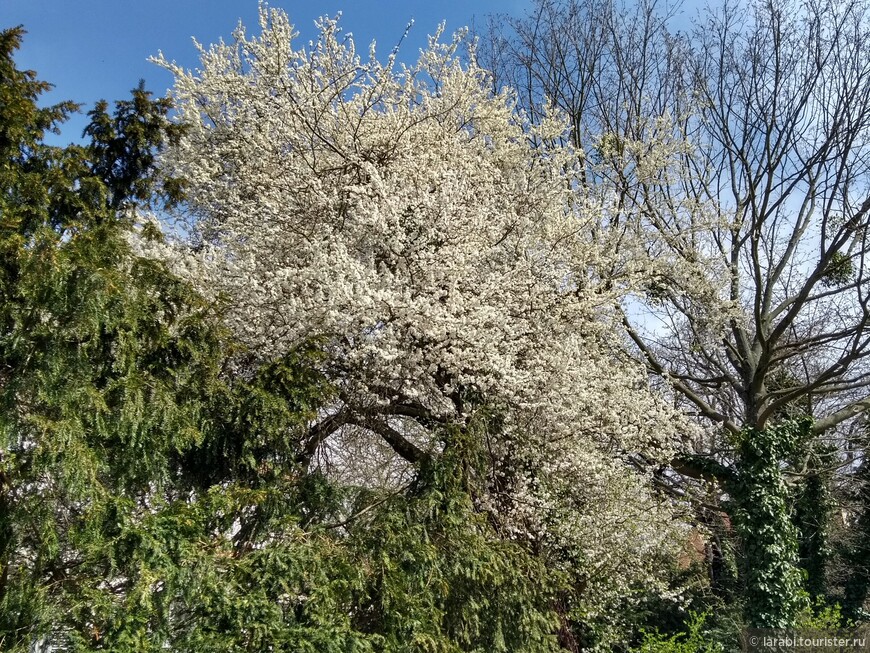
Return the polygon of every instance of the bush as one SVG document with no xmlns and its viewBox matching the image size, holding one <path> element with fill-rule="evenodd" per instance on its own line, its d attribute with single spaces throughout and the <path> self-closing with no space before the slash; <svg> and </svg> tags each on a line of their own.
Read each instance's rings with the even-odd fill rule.
<svg viewBox="0 0 870 653">
<path fill-rule="evenodd" d="M 713 641 L 705 629 L 707 614 L 692 612 L 686 625 L 687 631 L 669 635 L 661 633 L 657 630 L 652 632 L 643 631 L 643 640 L 639 647 L 635 649 L 633 653 L 721 653 L 725 650 L 721 643 Z"/>
</svg>

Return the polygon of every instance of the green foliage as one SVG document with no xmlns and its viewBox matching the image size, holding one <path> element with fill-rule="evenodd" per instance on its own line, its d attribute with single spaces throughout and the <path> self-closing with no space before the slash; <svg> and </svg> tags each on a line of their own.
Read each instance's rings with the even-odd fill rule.
<svg viewBox="0 0 870 653">
<path fill-rule="evenodd" d="M 799 565 L 805 575 L 804 588 L 815 603 L 825 598 L 828 592 L 828 585 L 826 575 L 829 558 L 832 554 L 830 543 L 830 524 L 834 503 L 831 490 L 833 482 L 831 470 L 835 467 L 834 451 L 832 447 L 826 447 L 814 442 L 805 447 L 796 461 L 795 468 L 801 474 L 792 492 L 793 496 L 792 520 L 798 532 Z"/>
<path fill-rule="evenodd" d="M 847 617 L 855 621 L 867 621 L 870 617 L 864 607 L 870 592 L 870 461 L 865 457 L 853 478 L 852 496 L 856 509 L 854 532 L 851 539 L 844 543 L 839 553 L 847 564 L 847 570 L 843 595 L 843 611 Z"/>
<path fill-rule="evenodd" d="M 240 651 L 244 650 L 424 652 L 555 651 L 554 620 L 550 608 L 549 572 L 518 546 L 500 540 L 480 515 L 476 514 L 455 466 L 465 463 L 449 458 L 426 469 L 408 493 L 380 496 L 358 492 L 354 516 L 338 524 L 320 522 L 303 529 L 297 510 L 311 496 L 292 479 L 255 490 L 235 484 L 213 486 L 195 499 L 181 499 L 145 510 L 128 499 L 115 498 L 94 507 L 89 523 L 103 529 L 103 537 L 81 536 L 87 575 L 103 582 L 89 586 L 70 617 L 75 622 L 68 641 L 71 651 L 104 647 L 124 651 Z"/>
<path fill-rule="evenodd" d="M 65 102 L 46 108 L 37 107 L 36 99 L 51 87 L 47 82 L 37 80 L 35 72 L 17 70 L 12 55 L 20 46 L 24 31 L 20 28 L 0 30 L 0 159 L 4 176 L 17 173 L 17 166 L 30 156 L 32 148 L 41 143 L 46 131 L 56 132 L 58 124 L 78 108 L 74 103 Z"/>
<path fill-rule="evenodd" d="M 118 209 L 131 200 L 141 203 L 151 203 L 156 195 L 164 200 L 173 202 L 182 199 L 182 180 L 163 177 L 156 166 L 156 150 L 166 143 L 176 143 L 184 131 L 180 125 L 167 122 L 165 118 L 171 107 L 169 98 L 152 99 L 142 80 L 131 93 L 131 99 L 117 102 L 113 114 L 109 115 L 107 102 L 101 99 L 88 114 L 91 120 L 83 134 L 91 138 L 88 154 L 91 171 L 103 181 L 106 187 L 111 208 Z"/>
<path fill-rule="evenodd" d="M 203 416 L 208 430 L 204 438 L 178 454 L 179 483 L 193 489 L 205 490 L 213 485 L 229 482 L 239 482 L 254 487 L 280 479 L 289 470 L 293 470 L 299 453 L 300 436 L 308 422 L 316 416 L 317 411 L 333 394 L 333 389 L 316 367 L 323 357 L 314 344 L 309 343 L 284 357 L 256 369 L 256 373 L 248 380 L 236 374 L 229 387 L 208 396 L 208 412 Z"/>
<path fill-rule="evenodd" d="M 686 624 L 686 631 L 671 635 L 663 634 L 657 631 L 643 632 L 643 640 L 639 647 L 633 650 L 633 653 L 721 653 L 726 649 L 719 643 L 712 640 L 709 633 L 704 629 L 708 615 L 700 613 L 691 613 Z"/>
<path fill-rule="evenodd" d="M 806 439 L 812 424 L 808 418 L 780 423 L 762 430 L 745 429 L 738 443 L 737 477 L 730 488 L 734 505 L 734 525 L 742 545 L 741 573 L 746 620 L 751 627 L 776 628 L 792 626 L 797 613 L 805 603 L 798 560 L 798 533 L 792 522 L 787 489 L 782 476 L 782 464 Z"/>
<path fill-rule="evenodd" d="M 593 149 L 593 153 L 595 156 L 595 160 L 602 160 L 610 158 L 614 158 L 618 159 L 622 157 L 625 150 L 625 144 L 624 139 L 620 137 L 617 133 L 611 132 L 605 132 L 600 138 L 598 142 Z"/>
<path fill-rule="evenodd" d="M 797 616 L 795 627 L 799 629 L 826 632 L 830 632 L 845 628 L 853 627 L 854 622 L 843 615 L 840 604 L 828 605 L 822 597 L 818 597 L 805 606 Z"/>
<path fill-rule="evenodd" d="M 450 653 L 543 652 L 559 650 L 555 635 L 558 625 L 552 606 L 560 580 L 556 574 L 516 543 L 505 541 L 495 532 L 485 516 L 474 510 L 475 463 L 479 454 L 469 433 L 456 429 L 447 434 L 444 456 L 427 461 L 406 496 L 390 500 L 383 509 L 354 525 L 350 544 L 370 569 L 366 582 L 366 597 L 357 610 L 359 628 L 365 631 L 382 633 L 384 652 L 408 651 Z"/>
<path fill-rule="evenodd" d="M 111 524 L 112 537 L 92 540 L 99 545 L 86 549 L 86 564 L 92 565 L 91 576 L 104 579 L 103 583 L 90 586 L 71 616 L 76 621 L 69 646 L 73 651 L 103 647 L 121 651 L 228 651 L 276 649 L 298 651 L 372 651 L 367 637 L 351 629 L 349 608 L 353 592 L 361 589 L 362 574 L 346 551 L 326 535 L 303 531 L 292 514 L 294 502 L 279 485 L 261 491 L 232 485 L 215 486 L 195 499 L 179 499 L 146 512 L 127 501 L 117 500 L 101 506 L 93 521 Z"/>
<path fill-rule="evenodd" d="M 854 264 L 850 255 L 839 252 L 835 252 L 832 256 L 830 261 L 821 279 L 822 285 L 831 288 L 844 286 L 854 280 L 855 274 Z"/>
<path fill-rule="evenodd" d="M 4 97 L 0 145 L 4 155 L 0 175 L 0 457 L 2 461 L 0 565 L 0 645 L 5 651 L 28 650 L 33 642 L 59 628 L 58 616 L 72 610 L 96 579 L 86 575 L 85 551 L 107 535 L 92 521 L 98 506 L 122 498 L 144 506 L 173 480 L 172 458 L 203 439 L 203 415 L 219 386 L 220 336 L 208 317 L 210 309 L 161 265 L 133 257 L 126 243 L 128 222 L 114 210 L 120 205 L 139 202 L 131 186 L 128 193 L 100 174 L 90 157 L 103 143 L 95 133 L 92 147 L 47 147 L 41 138 L 75 107 L 68 103 L 41 110 L 35 100 L 48 86 L 16 68 L 11 56 L 20 43 L 21 29 L 0 34 L 0 93 Z M 116 157 L 118 167 L 141 158 L 138 147 L 152 155 L 159 142 L 142 140 Z M 150 104 L 148 93 L 139 89 L 140 106 L 148 104 L 155 129 L 166 123 L 167 104 Z M 111 119 L 116 134 L 125 139 L 135 121 L 122 105 Z"/>
</svg>

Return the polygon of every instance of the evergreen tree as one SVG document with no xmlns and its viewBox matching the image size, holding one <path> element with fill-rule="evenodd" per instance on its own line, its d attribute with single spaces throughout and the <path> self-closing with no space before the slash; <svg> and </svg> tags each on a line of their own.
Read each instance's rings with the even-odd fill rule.
<svg viewBox="0 0 870 653">
<path fill-rule="evenodd" d="M 107 507 L 122 497 L 142 503 L 170 478 L 172 456 L 202 437 L 199 424 L 204 399 L 217 380 L 217 332 L 206 322 L 207 307 L 159 265 L 133 257 L 126 242 L 130 223 L 118 209 L 128 203 L 139 203 L 147 197 L 144 183 L 153 172 L 150 159 L 167 133 L 167 103 L 153 100 L 142 87 L 110 117 L 101 103 L 92 114 L 96 124 L 110 125 L 112 133 L 89 129 L 94 142 L 89 146 L 50 147 L 42 139 L 78 107 L 69 102 L 41 109 L 36 102 L 48 86 L 31 71 L 18 71 L 12 57 L 24 33 L 19 27 L 0 34 L 0 161 L 0 423 L 0 459 L 3 467 L 0 596 L 0 648 L 27 651 L 33 642 L 61 626 L 57 619 L 83 602 L 82 591 L 99 583 L 90 574 L 86 551 L 109 536 L 100 520 Z M 111 149 L 120 140 L 126 145 L 121 151 Z"/>
</svg>

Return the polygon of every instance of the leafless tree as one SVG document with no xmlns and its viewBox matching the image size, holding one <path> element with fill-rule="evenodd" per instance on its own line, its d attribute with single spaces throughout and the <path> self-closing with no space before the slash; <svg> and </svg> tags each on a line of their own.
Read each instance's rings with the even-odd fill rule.
<svg viewBox="0 0 870 653">
<path fill-rule="evenodd" d="M 812 415 L 815 438 L 832 438 L 842 447 L 841 462 L 850 473 L 849 433 L 859 429 L 870 404 L 870 281 L 868 250 L 870 201 L 870 4 L 864 0 L 729 0 L 691 16 L 656 0 L 619 6 L 610 0 L 537 0 L 521 18 L 495 17 L 482 37 L 482 59 L 494 72 L 495 85 L 514 85 L 532 120 L 539 119 L 548 102 L 567 114 L 587 178 L 579 191 L 611 198 L 607 220 L 646 242 L 651 275 L 645 287 L 623 309 L 627 344 L 681 406 L 711 427 L 708 440 L 688 442 L 673 467 L 683 475 L 666 477 L 671 489 L 692 487 L 692 476 L 711 481 L 728 477 L 741 462 L 734 441 L 799 414 Z M 799 460 L 791 471 L 802 474 Z"/>
<path fill-rule="evenodd" d="M 870 45 L 866 2 L 768 0 L 749 4 L 728 2 L 695 18 L 692 29 L 681 34 L 673 28 L 680 14 L 651 0 L 620 8 L 608 0 L 539 0 L 524 18 L 493 20 L 482 57 L 495 71 L 496 84 L 515 84 L 533 119 L 547 100 L 571 116 L 574 143 L 585 153 L 590 173 L 614 195 L 614 218 L 644 230 L 652 252 L 680 264 L 672 275 L 662 274 L 626 313 L 626 330 L 651 371 L 666 377 L 697 414 L 735 433 L 747 426 L 760 428 L 797 401 L 816 417 L 815 430 L 821 433 L 870 408 L 866 387 L 870 385 L 868 313 L 867 227 L 870 208 Z M 666 172 L 644 179 L 635 173 L 645 157 L 667 139 L 686 142 L 686 151 L 672 155 Z M 701 298 L 697 288 L 698 275 L 721 292 Z M 631 142 L 649 143 L 647 151 L 622 145 Z"/>
</svg>

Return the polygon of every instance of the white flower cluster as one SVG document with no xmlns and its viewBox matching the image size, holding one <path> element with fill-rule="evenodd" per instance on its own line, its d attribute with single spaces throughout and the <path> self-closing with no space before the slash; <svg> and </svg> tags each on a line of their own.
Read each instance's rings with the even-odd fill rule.
<svg viewBox="0 0 870 653">
<path fill-rule="evenodd" d="M 490 503 L 514 529 L 561 550 L 576 550 L 596 580 L 589 600 L 610 600 L 603 586 L 625 587 L 655 574 L 647 563 L 669 546 L 674 532 L 668 507 L 626 462 L 629 451 L 660 455 L 678 428 L 673 414 L 648 388 L 646 373 L 623 357 L 615 310 L 631 282 L 602 275 L 624 267 L 625 254 L 601 249 L 602 208 L 576 196 L 577 153 L 557 145 L 566 125 L 555 117 L 536 127 L 528 125 L 509 94 L 492 95 L 484 71 L 457 58 L 462 37 L 443 45 L 434 37 L 414 68 L 359 57 L 334 20 L 321 20 L 319 40 L 294 50 L 293 29 L 283 12 L 261 8 L 261 36 L 249 38 L 240 27 L 232 42 L 201 49 L 202 70 L 188 72 L 161 58 L 157 60 L 175 74 L 178 113 L 189 131 L 163 162 L 171 172 L 187 180 L 197 236 L 195 247 L 167 246 L 152 253 L 166 258 L 205 292 L 230 301 L 229 325 L 263 361 L 279 356 L 309 337 L 326 338 L 331 368 L 347 409 L 370 408 L 402 433 L 401 422 L 413 421 L 416 438 L 432 420 L 463 424 L 479 402 L 495 405 L 508 417 L 494 447 L 500 472 L 511 476 L 509 503 L 494 494 Z M 508 454 L 521 441 L 523 452 Z"/>
</svg>

